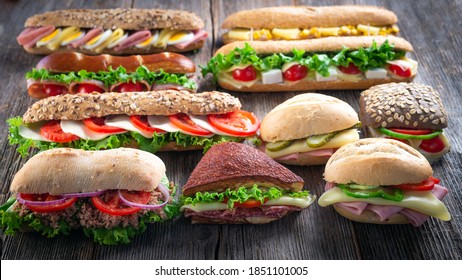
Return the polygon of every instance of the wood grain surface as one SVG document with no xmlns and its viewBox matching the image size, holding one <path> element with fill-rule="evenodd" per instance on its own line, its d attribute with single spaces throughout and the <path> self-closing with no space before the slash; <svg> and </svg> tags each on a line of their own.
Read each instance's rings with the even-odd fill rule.
<svg viewBox="0 0 462 280">
<path fill-rule="evenodd" d="M 25 1 L 1 0 L 0 11 L 0 72 L 2 76 L 2 92 L 0 96 L 0 129 L 6 132 L 0 136 L 0 203 L 5 202 L 9 195 L 9 187 L 15 173 L 25 162 L 8 142 L 6 119 L 23 114 L 33 100 L 27 96 L 24 74 L 38 62 L 41 57 L 28 54 L 18 45 L 15 38 L 22 30 L 26 18 L 34 14 L 57 9 L 80 8 L 110 8 L 121 7 L 182 9 L 197 13 L 204 21 L 206 30 L 210 35 L 204 47 L 199 51 L 187 54 L 195 63 L 204 65 L 215 51 L 222 45 L 221 36 L 223 32 L 220 26 L 225 17 L 239 10 L 270 6 L 293 5 L 367 4 L 387 7 L 398 15 L 401 35 L 413 44 L 415 52 L 412 56 L 419 62 L 419 71 L 415 82 L 431 85 L 439 91 L 449 115 L 449 126 L 446 133 L 452 144 L 452 151 L 439 162 L 433 165 L 435 176 L 441 178 L 443 184 L 451 190 L 444 200 L 453 216 L 449 223 L 430 218 L 420 229 L 408 225 L 384 226 L 354 223 L 339 216 L 331 207 L 323 208 L 315 203 L 307 210 L 266 225 L 191 225 L 189 220 L 181 217 L 173 221 L 152 225 L 130 245 L 114 246 L 102 246 L 95 244 L 79 231 L 52 239 L 45 238 L 35 233 L 27 233 L 10 236 L 1 235 L 1 259 L 8 259 L 462 259 L 462 166 L 460 130 L 462 126 L 461 63 L 460 47 L 462 43 L 461 22 L 462 6 L 460 1 L 407 1 L 363 0 L 351 1 L 329 0 L 325 1 L 237 0 L 204 1 L 198 0 L 164 1 L 135 0 L 99 1 L 47 0 Z M 181 186 L 186 182 L 189 175 L 202 156 L 201 152 L 159 153 L 166 164 L 168 177 Z M 297 94 L 295 93 L 231 93 L 240 98 L 244 109 L 253 111 L 261 118 L 276 105 Z M 322 166 L 310 167 L 288 167 L 306 180 L 306 188 L 319 197 L 323 193 Z M 321 91 L 346 101 L 358 110 L 358 99 L 360 91 Z M 201 81 L 200 91 L 216 88 L 209 78 Z"/>
</svg>

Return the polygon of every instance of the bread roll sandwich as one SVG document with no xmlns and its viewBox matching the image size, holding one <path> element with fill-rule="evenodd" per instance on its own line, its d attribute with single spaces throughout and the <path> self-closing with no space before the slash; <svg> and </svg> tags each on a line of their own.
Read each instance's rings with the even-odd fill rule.
<svg viewBox="0 0 462 280">
<path fill-rule="evenodd" d="M 300 211 L 308 207 L 316 198 L 307 191 L 303 189 L 304 183 L 303 179 L 293 173 L 258 150 L 247 145 L 239 143 L 222 143 L 214 146 L 207 152 L 196 167 L 182 190 L 181 209 L 185 216 L 191 218 L 192 223 L 248 224 L 261 224 L 271 222 L 283 217 L 290 213 Z"/>
<path fill-rule="evenodd" d="M 118 56 L 105 55 L 89 56 L 73 52 L 57 53 L 49 55 L 40 60 L 36 67 L 26 74 L 28 92 L 31 97 L 40 98 L 64 94 L 99 92 L 114 92 L 143 91 L 163 89 L 180 89 L 194 91 L 198 88 L 195 78 L 195 65 L 191 60 L 182 55 L 168 52 L 148 55 Z"/>
<path fill-rule="evenodd" d="M 137 235 L 145 231 L 148 224 L 172 218 L 178 214 L 178 206 L 174 200 L 175 188 L 165 175 L 166 167 L 160 158 L 147 152 L 124 148 L 102 151 L 87 151 L 65 148 L 58 148 L 38 154 L 30 159 L 14 176 L 10 190 L 12 195 L 8 201 L 0 207 L 0 222 L 5 234 L 13 234 L 17 231 L 34 230 L 49 238 L 61 234 L 67 234 L 72 230 L 81 228 L 88 237 L 101 244 L 110 245 L 128 243 Z"/>
<path fill-rule="evenodd" d="M 346 144 L 360 139 L 357 129 L 361 127 L 357 114 L 351 106 L 339 99 L 321 94 L 311 93 L 306 93 L 297 95 L 277 106 L 266 115 L 261 122 L 260 133 L 264 144 L 261 148 L 268 156 L 281 163 L 293 165 L 314 165 L 325 164 L 329 158 L 337 149 Z"/>
<path fill-rule="evenodd" d="M 76 51 L 87 54 L 98 54 L 102 53 L 119 55 L 134 54 L 148 54 L 166 51 L 173 52 L 185 52 L 201 48 L 207 36 L 207 32 L 203 30 L 204 22 L 196 15 L 187 11 L 150 9 L 95 9 L 57 10 L 35 15 L 27 19 L 25 23 L 25 29 L 17 38 L 18 43 L 27 51 L 34 54 L 48 54 L 56 52 Z"/>
<path fill-rule="evenodd" d="M 391 83 L 373 87 L 361 93 L 360 102 L 360 117 L 368 132 L 371 137 L 377 137 L 392 138 L 410 145 L 424 155 L 431 164 L 450 151 L 450 144 L 442 130 L 448 126 L 447 115 L 438 92 L 429 86 L 412 83 Z"/>
<path fill-rule="evenodd" d="M 194 94 L 187 91 L 169 90 L 147 92 L 101 93 L 82 93 L 54 96 L 39 100 L 29 108 L 22 118 L 18 117 L 9 119 L 10 131 L 9 138 L 11 144 L 19 144 L 18 151 L 24 156 L 28 154 L 30 148 L 37 148 L 41 151 L 57 147 L 65 147 L 95 150 L 123 147 L 135 147 L 149 152 L 183 150 L 207 149 L 217 143 L 231 141 L 243 141 L 254 136 L 259 127 L 259 121 L 253 113 L 241 110 L 241 104 L 238 99 L 226 93 L 213 91 Z"/>
<path fill-rule="evenodd" d="M 324 177 L 327 182 L 325 187 L 326 191 L 318 200 L 319 205 L 323 207 L 333 205 L 335 210 L 341 215 L 356 222 L 380 224 L 405 224 L 409 223 L 416 227 L 422 225 L 430 216 L 447 222 L 452 218 L 442 200 L 449 190 L 438 184 L 440 180 L 432 177 L 432 169 L 429 163 L 421 154 L 411 147 L 396 140 L 379 138 L 368 138 L 359 140 L 341 147 L 329 160 L 325 169 Z"/>
<path fill-rule="evenodd" d="M 411 44 L 404 39 L 392 36 L 363 36 L 361 37 L 330 37 L 313 40 L 293 41 L 275 41 L 261 42 L 257 41 L 235 42 L 224 46 L 218 50 L 206 66 L 201 67 L 203 77 L 211 72 L 220 86 L 228 90 L 258 92 L 298 91 L 334 89 L 365 89 L 374 85 L 398 81 L 411 81 L 417 73 L 417 62 L 407 57 L 405 53 L 414 51 Z"/>
<path fill-rule="evenodd" d="M 342 6 L 323 6 L 319 7 L 303 6 L 294 6 L 272 7 L 250 10 L 240 11 L 229 16 L 225 19 L 222 25 L 222 29 L 230 29 L 223 36 L 223 41 L 225 44 L 236 41 L 301 40 L 334 36 L 359 36 L 382 35 L 395 35 L 400 31 L 396 24 L 398 20 L 396 15 L 392 12 L 381 7 L 356 5 L 344 5 Z"/>
</svg>

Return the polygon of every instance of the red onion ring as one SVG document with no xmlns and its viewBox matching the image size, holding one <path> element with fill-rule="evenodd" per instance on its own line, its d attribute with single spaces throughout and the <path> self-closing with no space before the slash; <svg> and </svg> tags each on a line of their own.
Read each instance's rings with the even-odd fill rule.
<svg viewBox="0 0 462 280">
<path fill-rule="evenodd" d="M 30 206 L 48 206 L 52 205 L 61 204 L 67 201 L 70 198 L 66 198 L 64 197 L 56 200 L 48 201 L 33 201 L 27 200 L 23 198 L 22 197 L 20 193 L 18 193 L 16 197 L 17 197 L 17 201 L 21 203 L 22 204 Z"/>
<path fill-rule="evenodd" d="M 106 190 L 102 190 L 100 191 L 90 192 L 80 193 L 76 193 L 62 194 L 61 196 L 65 198 L 69 198 L 78 197 L 78 198 L 89 197 L 98 196 L 106 192 Z"/>
<path fill-rule="evenodd" d="M 158 187 L 159 191 L 164 195 L 164 202 L 160 204 L 154 205 L 137 203 L 128 201 L 127 199 L 122 196 L 121 190 L 118 190 L 118 194 L 120 199 L 127 205 L 133 207 L 137 207 L 143 209 L 151 209 L 149 210 L 161 208 L 166 205 L 169 199 L 170 199 L 170 195 L 169 191 L 163 184 L 159 184 Z"/>
</svg>

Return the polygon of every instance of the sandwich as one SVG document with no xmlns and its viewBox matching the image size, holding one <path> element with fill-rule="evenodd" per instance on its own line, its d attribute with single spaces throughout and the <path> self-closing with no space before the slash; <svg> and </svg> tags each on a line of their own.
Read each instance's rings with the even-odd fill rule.
<svg viewBox="0 0 462 280">
<path fill-rule="evenodd" d="M 417 62 L 407 57 L 405 53 L 413 50 L 411 44 L 404 39 L 392 36 L 363 36 L 361 37 L 330 37 L 313 40 L 291 41 L 273 41 L 263 42 L 259 41 L 237 42 L 228 44 L 219 49 L 205 67 L 201 65 L 203 77 L 211 72 L 219 85 L 227 90 L 258 92 L 296 91 L 336 89 L 365 89 L 374 85 L 398 81 L 410 82 L 417 74 Z"/>
<path fill-rule="evenodd" d="M 323 6 L 319 7 L 303 6 L 294 6 L 272 7 L 250 10 L 240 11 L 229 16 L 225 19 L 222 25 L 222 29 L 230 29 L 223 36 L 223 42 L 226 44 L 236 41 L 260 41 L 283 40 L 301 40 L 334 36 L 359 36 L 382 35 L 395 35 L 400 31 L 396 24 L 398 20 L 396 15 L 392 12 L 381 7 L 356 5 L 344 5 L 342 6 Z"/>
<path fill-rule="evenodd" d="M 48 54 L 56 52 L 75 51 L 87 54 L 98 54 L 102 53 L 118 55 L 137 54 L 148 54 L 166 51 L 173 52 L 185 52 L 201 48 L 207 36 L 207 32 L 203 30 L 204 22 L 196 15 L 187 11 L 150 9 L 91 9 L 59 10 L 47 12 L 29 17 L 25 23 L 25 28 L 17 38 L 18 43 L 29 53 L 38 54 Z"/>
<path fill-rule="evenodd" d="M 316 165 L 325 164 L 335 151 L 342 146 L 359 139 L 358 129 L 361 125 L 356 112 L 349 104 L 334 97 L 313 93 L 305 93 L 290 98 L 270 111 L 261 121 L 260 134 L 263 144 L 259 148 L 273 159 L 281 163 L 292 165 Z"/>
<path fill-rule="evenodd" d="M 88 150 L 96 150 L 123 147 L 135 147 L 149 152 L 204 149 L 204 152 L 213 145 L 220 142 L 252 140 L 259 127 L 259 121 L 253 113 L 241 110 L 241 104 L 238 99 L 226 93 L 213 91 L 194 94 L 187 91 L 169 90 L 158 91 L 110 93 L 82 93 L 53 96 L 38 101 L 30 107 L 23 116 L 9 119 L 9 144 L 19 144 L 18 151 L 23 157 L 29 153 L 29 148 L 36 148 L 40 151 L 58 147 L 67 147 Z"/>
<path fill-rule="evenodd" d="M 257 149 L 241 143 L 222 143 L 214 146 L 206 153 L 193 171 L 182 191 L 180 211 L 194 223 L 245 224 L 262 224 L 274 221 L 291 213 L 300 211 L 308 207 L 316 199 L 307 190 L 303 190 L 304 183 L 303 179 L 273 160 Z"/>
<path fill-rule="evenodd" d="M 174 200 L 175 186 L 167 178 L 165 174 L 166 168 L 161 159 L 154 155 L 143 151 L 125 148 L 102 151 L 87 151 L 65 148 L 60 148 L 41 153 L 31 158 L 14 176 L 10 190 L 12 195 L 5 204 L 0 207 L 0 222 L 5 234 L 13 234 L 18 231 L 35 231 L 45 236 L 50 237 L 68 233 L 76 229 L 83 229 L 84 233 L 96 242 L 106 245 L 126 244 L 139 234 L 145 231 L 149 223 L 170 219 L 179 214 L 177 204 Z"/>
<path fill-rule="evenodd" d="M 391 138 L 410 145 L 424 155 L 431 164 L 450 151 L 450 144 L 442 130 L 448 126 L 448 118 L 438 92 L 429 86 L 412 83 L 391 83 L 372 87 L 362 92 L 360 98 L 360 117 L 370 136 L 378 138 Z"/>
<path fill-rule="evenodd" d="M 118 56 L 105 55 L 89 56 L 73 52 L 51 54 L 41 59 L 35 68 L 26 74 L 28 92 L 31 97 L 40 98 L 65 94 L 100 92 L 109 92 L 146 91 L 164 89 L 174 89 L 194 91 L 198 88 L 195 77 L 195 65 L 191 60 L 182 55 L 168 52 L 148 55 Z"/>
<path fill-rule="evenodd" d="M 331 157 L 326 165 L 324 177 L 327 182 L 324 192 L 318 200 L 319 205 L 323 207 L 333 205 L 335 210 L 341 215 L 356 222 L 380 224 L 411 224 L 416 227 L 422 225 L 430 216 L 445 221 L 449 221 L 451 216 L 442 200 L 449 190 L 439 184 L 440 180 L 432 176 L 432 169 L 426 158 L 413 148 L 396 140 L 379 138 L 366 138 L 343 146 Z"/>
</svg>

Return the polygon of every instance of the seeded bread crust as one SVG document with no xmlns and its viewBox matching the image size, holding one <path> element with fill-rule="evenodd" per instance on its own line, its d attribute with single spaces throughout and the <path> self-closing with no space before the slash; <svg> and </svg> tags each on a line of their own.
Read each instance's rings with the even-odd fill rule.
<svg viewBox="0 0 462 280">
<path fill-rule="evenodd" d="M 113 29 L 120 28 L 128 30 L 161 29 L 168 28 L 174 30 L 196 30 L 204 27 L 204 22 L 196 14 L 185 11 L 175 10 L 147 9 L 126 9 L 118 8 L 116 9 L 86 9 L 64 10 L 58 10 L 35 15 L 27 19 L 25 23 L 25 27 L 36 27 L 52 25 L 57 27 L 66 26 L 74 26 L 84 28 L 88 28 L 101 27 L 105 29 Z"/>
<path fill-rule="evenodd" d="M 46 120 L 80 120 L 92 117 L 100 117 L 119 114 L 128 115 L 171 115 L 179 113 L 198 115 L 216 114 L 232 112 L 241 109 L 241 102 L 236 98 L 227 93 L 215 91 L 198 93 L 194 94 L 187 91 L 167 90 L 160 90 L 158 91 L 136 92 L 116 93 L 118 92 L 83 94 L 70 94 L 50 97 L 38 101 L 28 108 L 23 117 L 23 123 L 34 123 Z"/>
</svg>

